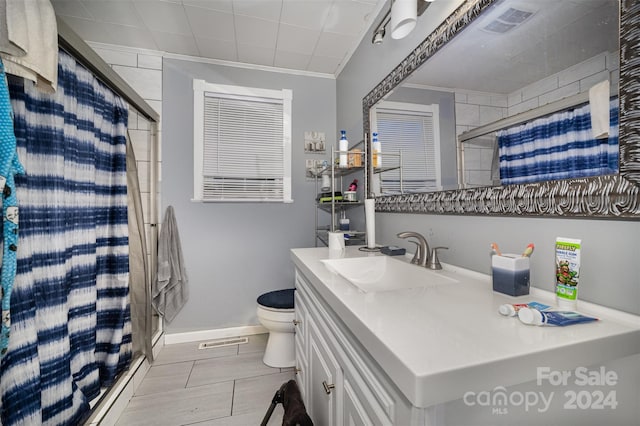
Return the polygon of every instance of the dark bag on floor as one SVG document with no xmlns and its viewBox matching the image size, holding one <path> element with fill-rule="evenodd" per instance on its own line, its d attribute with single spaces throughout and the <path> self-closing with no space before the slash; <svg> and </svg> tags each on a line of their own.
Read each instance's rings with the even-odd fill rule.
<svg viewBox="0 0 640 426">
<path fill-rule="evenodd" d="M 283 398 L 284 415 L 282 426 L 313 426 L 313 423 L 306 411 L 299 389 L 295 380 L 290 380 L 284 385 Z"/>
</svg>

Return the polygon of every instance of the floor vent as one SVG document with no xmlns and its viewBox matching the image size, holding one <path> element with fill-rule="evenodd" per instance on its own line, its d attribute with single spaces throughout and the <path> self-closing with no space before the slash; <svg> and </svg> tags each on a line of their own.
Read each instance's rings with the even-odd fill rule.
<svg viewBox="0 0 640 426">
<path fill-rule="evenodd" d="M 222 347 L 248 343 L 248 337 L 243 337 L 241 338 L 237 338 L 218 340 L 200 343 L 198 349 L 209 349 Z"/>
</svg>

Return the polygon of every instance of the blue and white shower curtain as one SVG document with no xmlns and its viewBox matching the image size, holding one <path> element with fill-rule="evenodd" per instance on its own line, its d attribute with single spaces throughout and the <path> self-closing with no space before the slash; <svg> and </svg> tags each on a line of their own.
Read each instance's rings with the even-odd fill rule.
<svg viewBox="0 0 640 426">
<path fill-rule="evenodd" d="M 117 374 L 127 367 L 131 359 L 130 315 L 128 297 L 128 252 L 126 154 L 126 130 L 128 111 L 125 102 L 99 81 L 70 55 L 60 50 L 58 89 L 54 95 L 38 92 L 32 83 L 19 79 L 9 79 L 18 152 L 27 174 L 16 177 L 17 193 L 20 205 L 20 231 L 17 266 L 11 308 L 12 321 L 8 352 L 1 361 L 0 374 L 1 420 L 3 425 L 77 425 L 89 414 L 89 401 L 99 395 L 100 388 L 113 382 Z"/>
<path fill-rule="evenodd" d="M 576 178 L 599 175 L 613 174 L 618 172 L 618 98 L 610 100 L 610 123 L 609 138 L 594 139 L 592 133 L 590 110 L 589 104 L 575 109 L 558 113 L 507 129 L 496 132 L 499 149 L 500 167 L 500 179 L 502 184 L 517 184 L 559 179 Z"/>
</svg>

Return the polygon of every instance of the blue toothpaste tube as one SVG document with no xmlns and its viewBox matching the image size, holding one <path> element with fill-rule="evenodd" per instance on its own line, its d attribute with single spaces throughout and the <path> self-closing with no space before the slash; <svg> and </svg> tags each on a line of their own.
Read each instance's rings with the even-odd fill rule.
<svg viewBox="0 0 640 426">
<path fill-rule="evenodd" d="M 574 324 L 590 322 L 599 320 L 597 318 L 591 317 L 570 311 L 540 311 L 536 309 L 528 308 L 523 308 L 518 311 L 518 317 L 523 324 L 532 325 L 536 325 L 540 326 L 544 325 L 557 326 L 564 326 Z"/>
</svg>

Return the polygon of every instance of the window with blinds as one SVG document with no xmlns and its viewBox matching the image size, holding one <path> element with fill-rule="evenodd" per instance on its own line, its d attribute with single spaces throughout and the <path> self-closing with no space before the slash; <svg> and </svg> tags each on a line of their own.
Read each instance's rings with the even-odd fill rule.
<svg viewBox="0 0 640 426">
<path fill-rule="evenodd" d="M 376 109 L 376 126 L 383 153 L 382 157 L 383 167 L 391 165 L 384 158 L 384 153 L 402 153 L 402 169 L 391 170 L 380 174 L 380 193 L 385 194 L 399 193 L 401 189 L 400 181 L 402 177 L 402 191 L 407 192 L 420 192 L 431 191 L 439 188 L 441 184 L 439 145 L 435 142 L 439 141 L 438 120 L 438 105 L 425 105 L 390 102 L 385 102 Z"/>
<path fill-rule="evenodd" d="M 194 79 L 194 199 L 200 201 L 238 202 L 242 201 L 261 202 L 292 202 L 291 193 L 291 106 L 292 94 L 290 90 L 273 90 L 213 84 Z"/>
</svg>

